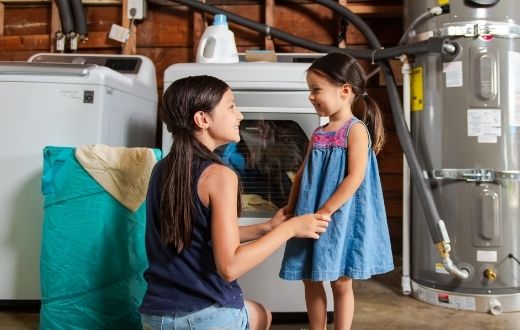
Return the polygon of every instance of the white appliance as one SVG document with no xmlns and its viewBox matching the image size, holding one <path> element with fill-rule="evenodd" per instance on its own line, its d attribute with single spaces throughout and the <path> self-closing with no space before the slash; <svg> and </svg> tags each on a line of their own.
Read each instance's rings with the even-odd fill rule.
<svg viewBox="0 0 520 330">
<path fill-rule="evenodd" d="M 171 65 L 164 73 L 164 90 L 176 79 L 188 76 L 201 75 L 210 75 L 222 79 L 232 88 L 238 108 L 245 115 L 240 128 L 242 141 L 231 149 L 223 148 L 218 150 L 224 158 L 228 158 L 241 177 L 245 210 L 239 222 L 244 225 L 264 222 L 274 214 L 274 210 L 286 204 L 290 189 L 290 177 L 303 160 L 309 138 L 315 128 L 325 123 L 327 119 L 318 117 L 308 98 L 309 93 L 305 78 L 305 72 L 309 65 L 304 63 L 276 63 L 243 62 L 234 64 L 205 64 L 187 63 Z M 289 281 L 281 280 L 278 275 L 284 250 L 284 245 L 264 262 L 239 280 L 245 298 L 261 302 L 274 312 L 281 313 L 306 312 L 303 284 L 299 281 Z M 163 153 L 169 152 L 172 142 L 170 134 L 163 125 Z M 325 283 L 328 310 L 333 311 L 332 293 L 329 285 Z"/>
<path fill-rule="evenodd" d="M 40 191 L 43 162 L 43 148 L 48 145 L 59 146 L 75 146 L 98 143 L 116 146 L 141 147 L 153 147 L 155 143 L 157 108 L 157 94 L 155 68 L 150 60 L 142 56 L 37 54 L 27 62 L 0 62 L 0 167 L 0 300 L 40 300 L 39 265 L 41 233 L 43 214 L 43 198 Z"/>
</svg>

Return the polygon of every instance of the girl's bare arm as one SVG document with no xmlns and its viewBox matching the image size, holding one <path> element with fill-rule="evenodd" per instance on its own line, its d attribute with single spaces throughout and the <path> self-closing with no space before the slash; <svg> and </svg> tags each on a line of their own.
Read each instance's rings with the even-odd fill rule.
<svg viewBox="0 0 520 330">
<path fill-rule="evenodd" d="M 199 192 L 203 202 L 207 198 L 211 209 L 212 225 L 211 235 L 213 248 L 217 269 L 222 278 L 228 281 L 236 279 L 262 262 L 282 245 L 291 237 L 298 237 L 319 238 L 319 234 L 325 231 L 328 225 L 328 217 L 323 215 L 308 215 L 292 218 L 283 222 L 253 242 L 241 245 L 240 232 L 238 224 L 236 208 L 238 183 L 238 178 L 232 170 L 222 165 L 212 165 L 205 172 L 199 184 Z"/>
</svg>

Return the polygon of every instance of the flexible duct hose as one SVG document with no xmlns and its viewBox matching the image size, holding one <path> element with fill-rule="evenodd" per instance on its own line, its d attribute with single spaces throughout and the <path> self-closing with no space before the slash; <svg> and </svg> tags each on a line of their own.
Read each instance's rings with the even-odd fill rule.
<svg viewBox="0 0 520 330">
<path fill-rule="evenodd" d="M 69 0 L 71 8 L 72 8 L 72 12 L 74 19 L 76 31 L 75 32 L 80 35 L 85 37 L 88 33 L 88 28 L 87 24 L 83 5 L 81 0 Z"/>
<path fill-rule="evenodd" d="M 69 34 L 74 31 L 74 24 L 72 12 L 70 5 L 69 0 L 56 0 L 57 7 L 59 12 L 62 30 L 64 34 Z"/>
</svg>

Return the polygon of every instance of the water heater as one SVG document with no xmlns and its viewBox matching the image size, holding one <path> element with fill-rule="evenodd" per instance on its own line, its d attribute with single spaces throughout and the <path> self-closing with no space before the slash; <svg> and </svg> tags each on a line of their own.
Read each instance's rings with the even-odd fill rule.
<svg viewBox="0 0 520 330">
<path fill-rule="evenodd" d="M 456 41 L 460 48 L 457 56 L 449 61 L 436 54 L 423 54 L 412 59 L 411 86 L 411 132 L 416 151 L 422 163 L 424 176 L 429 179 L 436 205 L 450 235 L 453 261 L 458 268 L 469 273 L 468 279 L 461 279 L 450 274 L 444 267 L 430 236 L 418 195 L 412 191 L 411 223 L 412 227 L 412 295 L 422 301 L 444 307 L 494 313 L 520 311 L 520 27 L 520 0 L 455 0 L 406 0 L 404 4 L 406 26 L 432 7 L 443 6 L 447 13 L 424 21 L 408 39 L 409 44 L 435 36 L 445 37 Z"/>
</svg>

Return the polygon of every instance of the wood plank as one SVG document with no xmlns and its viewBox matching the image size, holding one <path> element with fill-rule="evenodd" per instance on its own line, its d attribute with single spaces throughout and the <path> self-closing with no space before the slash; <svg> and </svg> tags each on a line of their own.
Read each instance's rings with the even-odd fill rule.
<svg viewBox="0 0 520 330">
<path fill-rule="evenodd" d="M 138 47 L 138 54 L 148 57 L 155 65 L 156 72 L 157 78 L 157 85 L 160 92 L 159 95 L 162 95 L 164 72 L 170 65 L 177 63 L 181 63 L 190 62 L 193 53 L 191 47 L 166 47 L 162 48 L 154 47 Z"/>
<path fill-rule="evenodd" d="M 149 46 L 186 46 L 196 44 L 200 38 L 192 23 L 194 13 L 186 7 L 176 6 L 154 6 L 148 9 L 148 17 L 140 23 L 137 33 L 138 44 Z M 296 7 L 281 4 L 276 6 L 276 11 L 274 27 L 290 34 L 324 44 L 334 45 L 335 41 L 337 28 L 337 22 L 331 11 L 314 4 Z M 41 34 L 48 33 L 49 28 L 50 13 L 49 9 L 44 7 L 35 8 L 8 8 L 5 22 L 4 35 Z M 90 31 L 109 31 L 112 23 L 121 19 L 121 8 L 117 6 L 85 6 L 86 12 L 88 18 Z M 371 25 L 377 35 L 381 37 L 383 44 L 395 43 L 401 33 L 401 21 L 392 18 L 375 20 L 370 18 L 366 21 Z M 231 22 L 230 29 L 234 32 L 237 47 L 244 49 L 259 49 L 266 43 L 263 34 Z M 221 6 L 221 8 L 256 22 L 263 21 L 263 7 L 256 4 L 249 5 Z M 350 45 L 363 45 L 367 40 L 353 27 L 347 36 Z M 276 39 L 277 50 L 282 52 L 307 51 Z"/>
<path fill-rule="evenodd" d="M 199 42 L 208 24 L 207 20 L 208 18 L 206 14 L 202 12 L 193 10 L 193 35 L 192 39 L 193 49 L 193 60 L 195 61 L 197 54 L 198 50 Z M 199 0 L 204 3 L 205 3 L 205 0 Z"/>
<path fill-rule="evenodd" d="M 22 5 L 41 4 L 46 4 L 51 2 L 53 0 L 2 0 L 2 2 L 11 5 Z M 99 5 L 117 4 L 121 4 L 121 0 L 82 0 L 82 3 L 90 5 L 90 4 Z"/>
<path fill-rule="evenodd" d="M 337 46 L 341 48 L 345 48 L 347 45 L 347 37 L 346 39 L 348 27 L 347 28 L 346 26 L 345 31 L 342 32 L 346 35 L 345 36 L 342 40 L 340 40 Z M 344 7 L 348 7 L 347 4 L 347 0 L 339 0 L 338 3 L 340 5 Z"/>
<path fill-rule="evenodd" d="M 5 7 L 3 3 L 1 1 L 0 3 L 0 36 L 3 36 L 4 34 L 4 23 Z"/>
<path fill-rule="evenodd" d="M 265 25 L 270 26 L 268 27 L 273 27 L 274 21 L 275 4 L 275 0 L 265 0 Z M 267 50 L 275 50 L 274 42 L 271 36 L 267 34 L 264 38 L 264 49 Z"/>
<path fill-rule="evenodd" d="M 105 48 L 117 50 L 117 54 L 121 52 L 121 45 L 119 42 L 112 40 L 108 38 L 108 32 L 102 31 L 96 31 L 92 32 L 89 32 L 88 39 L 86 42 L 78 44 L 78 50 L 91 49 L 101 49 Z"/>
<path fill-rule="evenodd" d="M 129 29 L 129 37 L 127 41 L 122 45 L 122 54 L 129 55 L 136 55 L 137 28 L 135 24 L 135 20 L 129 18 L 127 13 L 128 9 L 128 0 L 122 0 L 121 15 L 121 25 Z"/>
<path fill-rule="evenodd" d="M 61 23 L 59 15 L 59 10 L 57 5 L 56 0 L 52 0 L 51 5 L 51 22 L 50 37 L 49 39 L 50 43 L 49 47 L 51 52 L 55 52 L 57 47 L 57 32 L 62 30 L 61 29 Z"/>
<path fill-rule="evenodd" d="M 21 51 L 48 51 L 50 39 L 49 35 L 45 34 L 46 35 L 34 35 L 12 36 L 6 36 L 0 37 L 0 52 Z M 81 43 L 78 47 L 78 49 L 109 48 L 118 48 L 120 47 L 118 43 L 107 38 L 108 34 L 105 32 L 89 32 L 89 38 L 85 43 Z"/>
<path fill-rule="evenodd" d="M 19 6 L 13 7 L 5 5 L 4 30 L 4 36 L 13 35 L 23 35 L 32 34 L 36 35 L 49 33 L 50 29 L 50 22 L 51 16 L 50 5 L 46 5 L 31 7 L 25 7 Z"/>
<path fill-rule="evenodd" d="M 385 1 L 392 3 L 381 4 L 359 3 L 349 3 L 348 8 L 350 10 L 354 13 L 363 16 L 401 17 L 403 12 L 403 7 L 401 1 Z M 228 5 L 251 4 L 257 4 L 261 2 L 260 0 L 256 1 L 234 0 L 224 0 L 212 1 L 210 0 L 206 3 L 213 5 Z M 121 4 L 122 0 L 82 0 L 83 4 L 88 5 L 112 5 Z M 48 3 L 52 0 L 1 0 L 5 4 L 43 4 Z M 291 6 L 296 6 L 309 4 L 309 1 L 293 1 L 291 1 Z M 174 4 L 177 6 L 182 6 L 178 4 Z M 164 1 L 164 3 L 168 3 L 168 1 Z"/>
<path fill-rule="evenodd" d="M 6 36 L 0 37 L 0 52 L 21 51 L 41 51 L 48 50 L 48 46 L 50 41 L 49 35 L 31 35 L 27 36 Z"/>
<path fill-rule="evenodd" d="M 402 197 L 403 188 L 402 181 L 402 175 L 401 173 L 395 174 L 387 174 L 383 173 L 385 174 L 380 174 L 381 182 L 383 191 L 386 192 L 390 192 L 398 194 L 402 195 L 399 197 Z"/>
</svg>

